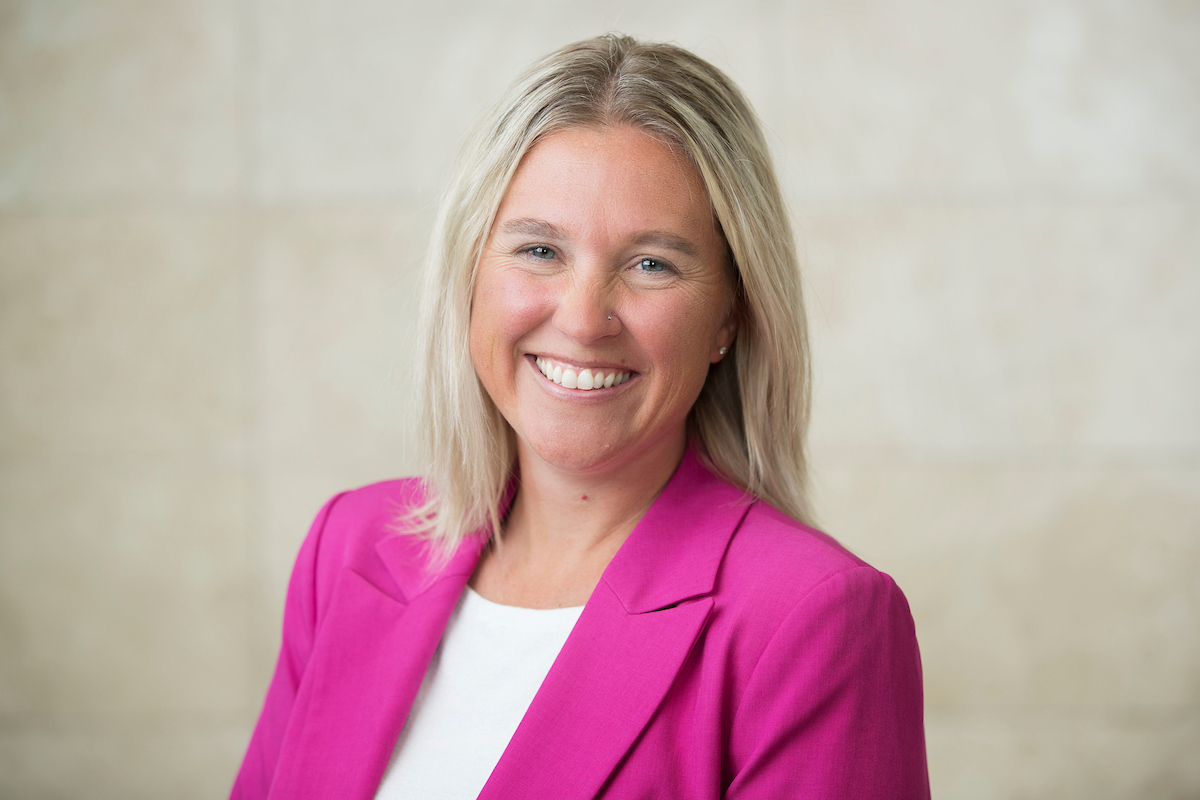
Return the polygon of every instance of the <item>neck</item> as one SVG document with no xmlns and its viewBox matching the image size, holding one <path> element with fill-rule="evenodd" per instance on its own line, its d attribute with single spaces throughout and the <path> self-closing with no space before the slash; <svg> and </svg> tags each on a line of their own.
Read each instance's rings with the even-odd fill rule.
<svg viewBox="0 0 1200 800">
<path fill-rule="evenodd" d="M 499 545 L 486 551 L 472 580 L 472 587 L 486 598 L 505 604 L 541 608 L 582 605 L 595 587 L 608 564 L 670 478 L 683 455 L 687 440 L 683 434 L 647 447 L 633 459 L 594 470 L 568 470 L 546 462 L 521 442 L 517 442 L 521 484 L 509 513 Z"/>
</svg>

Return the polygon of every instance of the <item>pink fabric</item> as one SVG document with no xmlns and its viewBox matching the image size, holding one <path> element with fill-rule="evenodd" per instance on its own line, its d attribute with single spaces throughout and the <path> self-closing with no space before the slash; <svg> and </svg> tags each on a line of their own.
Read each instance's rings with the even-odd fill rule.
<svg viewBox="0 0 1200 800">
<path fill-rule="evenodd" d="M 607 569 L 480 797 L 497 798 L 928 798 L 919 653 L 908 605 L 895 583 L 827 538 L 714 477 L 689 450 L 669 483 Z M 300 552 L 289 588 L 280 657 L 262 713 L 232 792 L 232 798 L 372 798 L 446 622 L 478 560 L 484 537 L 467 539 L 446 567 L 433 574 L 424 545 L 394 532 L 396 515 L 420 496 L 419 481 L 384 482 L 335 497 L 321 510 Z"/>
</svg>

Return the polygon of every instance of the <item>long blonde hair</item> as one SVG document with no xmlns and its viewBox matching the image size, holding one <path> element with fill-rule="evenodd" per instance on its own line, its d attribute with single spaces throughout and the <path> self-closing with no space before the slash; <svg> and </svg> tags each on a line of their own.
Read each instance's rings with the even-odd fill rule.
<svg viewBox="0 0 1200 800">
<path fill-rule="evenodd" d="M 426 536 L 446 554 L 465 536 L 485 526 L 499 532 L 501 504 L 515 460 L 515 437 L 475 374 L 468 347 L 471 301 L 477 262 L 506 189 L 523 156 L 542 137 L 565 128 L 633 125 L 675 144 L 688 154 L 701 176 L 731 255 L 738 335 L 727 357 L 712 367 L 689 418 L 689 437 L 710 467 L 725 478 L 801 521 L 807 521 L 805 438 L 810 404 L 807 332 L 799 269 L 791 229 L 766 143 L 752 109 L 735 85 L 716 68 L 681 47 L 607 35 L 571 44 L 547 56 L 525 73 L 478 123 L 461 154 L 435 223 L 424 281 L 421 325 L 423 425 L 428 462 L 426 503 L 411 514 L 404 528 Z"/>
</svg>

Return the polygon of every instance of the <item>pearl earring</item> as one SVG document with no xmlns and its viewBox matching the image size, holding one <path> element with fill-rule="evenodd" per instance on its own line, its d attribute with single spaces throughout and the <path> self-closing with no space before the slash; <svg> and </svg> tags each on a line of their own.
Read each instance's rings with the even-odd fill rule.
<svg viewBox="0 0 1200 800">
<path fill-rule="evenodd" d="M 724 346 L 722 346 L 718 349 L 718 353 L 723 356 L 727 353 L 728 348 Z"/>
</svg>

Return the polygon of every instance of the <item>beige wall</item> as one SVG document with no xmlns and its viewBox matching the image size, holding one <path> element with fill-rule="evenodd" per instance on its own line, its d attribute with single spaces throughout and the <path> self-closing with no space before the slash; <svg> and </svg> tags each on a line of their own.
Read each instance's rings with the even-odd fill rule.
<svg viewBox="0 0 1200 800">
<path fill-rule="evenodd" d="M 338 488 L 415 471 L 409 386 L 415 278 L 438 190 L 466 124 L 530 59 L 564 42 L 609 29 L 680 41 L 729 71 L 757 104 L 775 147 L 805 253 L 817 368 L 814 450 L 817 502 L 826 528 L 900 581 L 914 607 L 925 662 L 931 775 L 938 798 L 1180 798 L 1200 796 L 1200 216 L 1200 7 L 1193 0 L 957 2 L 486 2 L 415 3 L 392 0 L 30 0 L 0 0 L 0 797 L 202 798 L 226 793 L 269 677 L 286 574 L 311 514 Z"/>
</svg>

